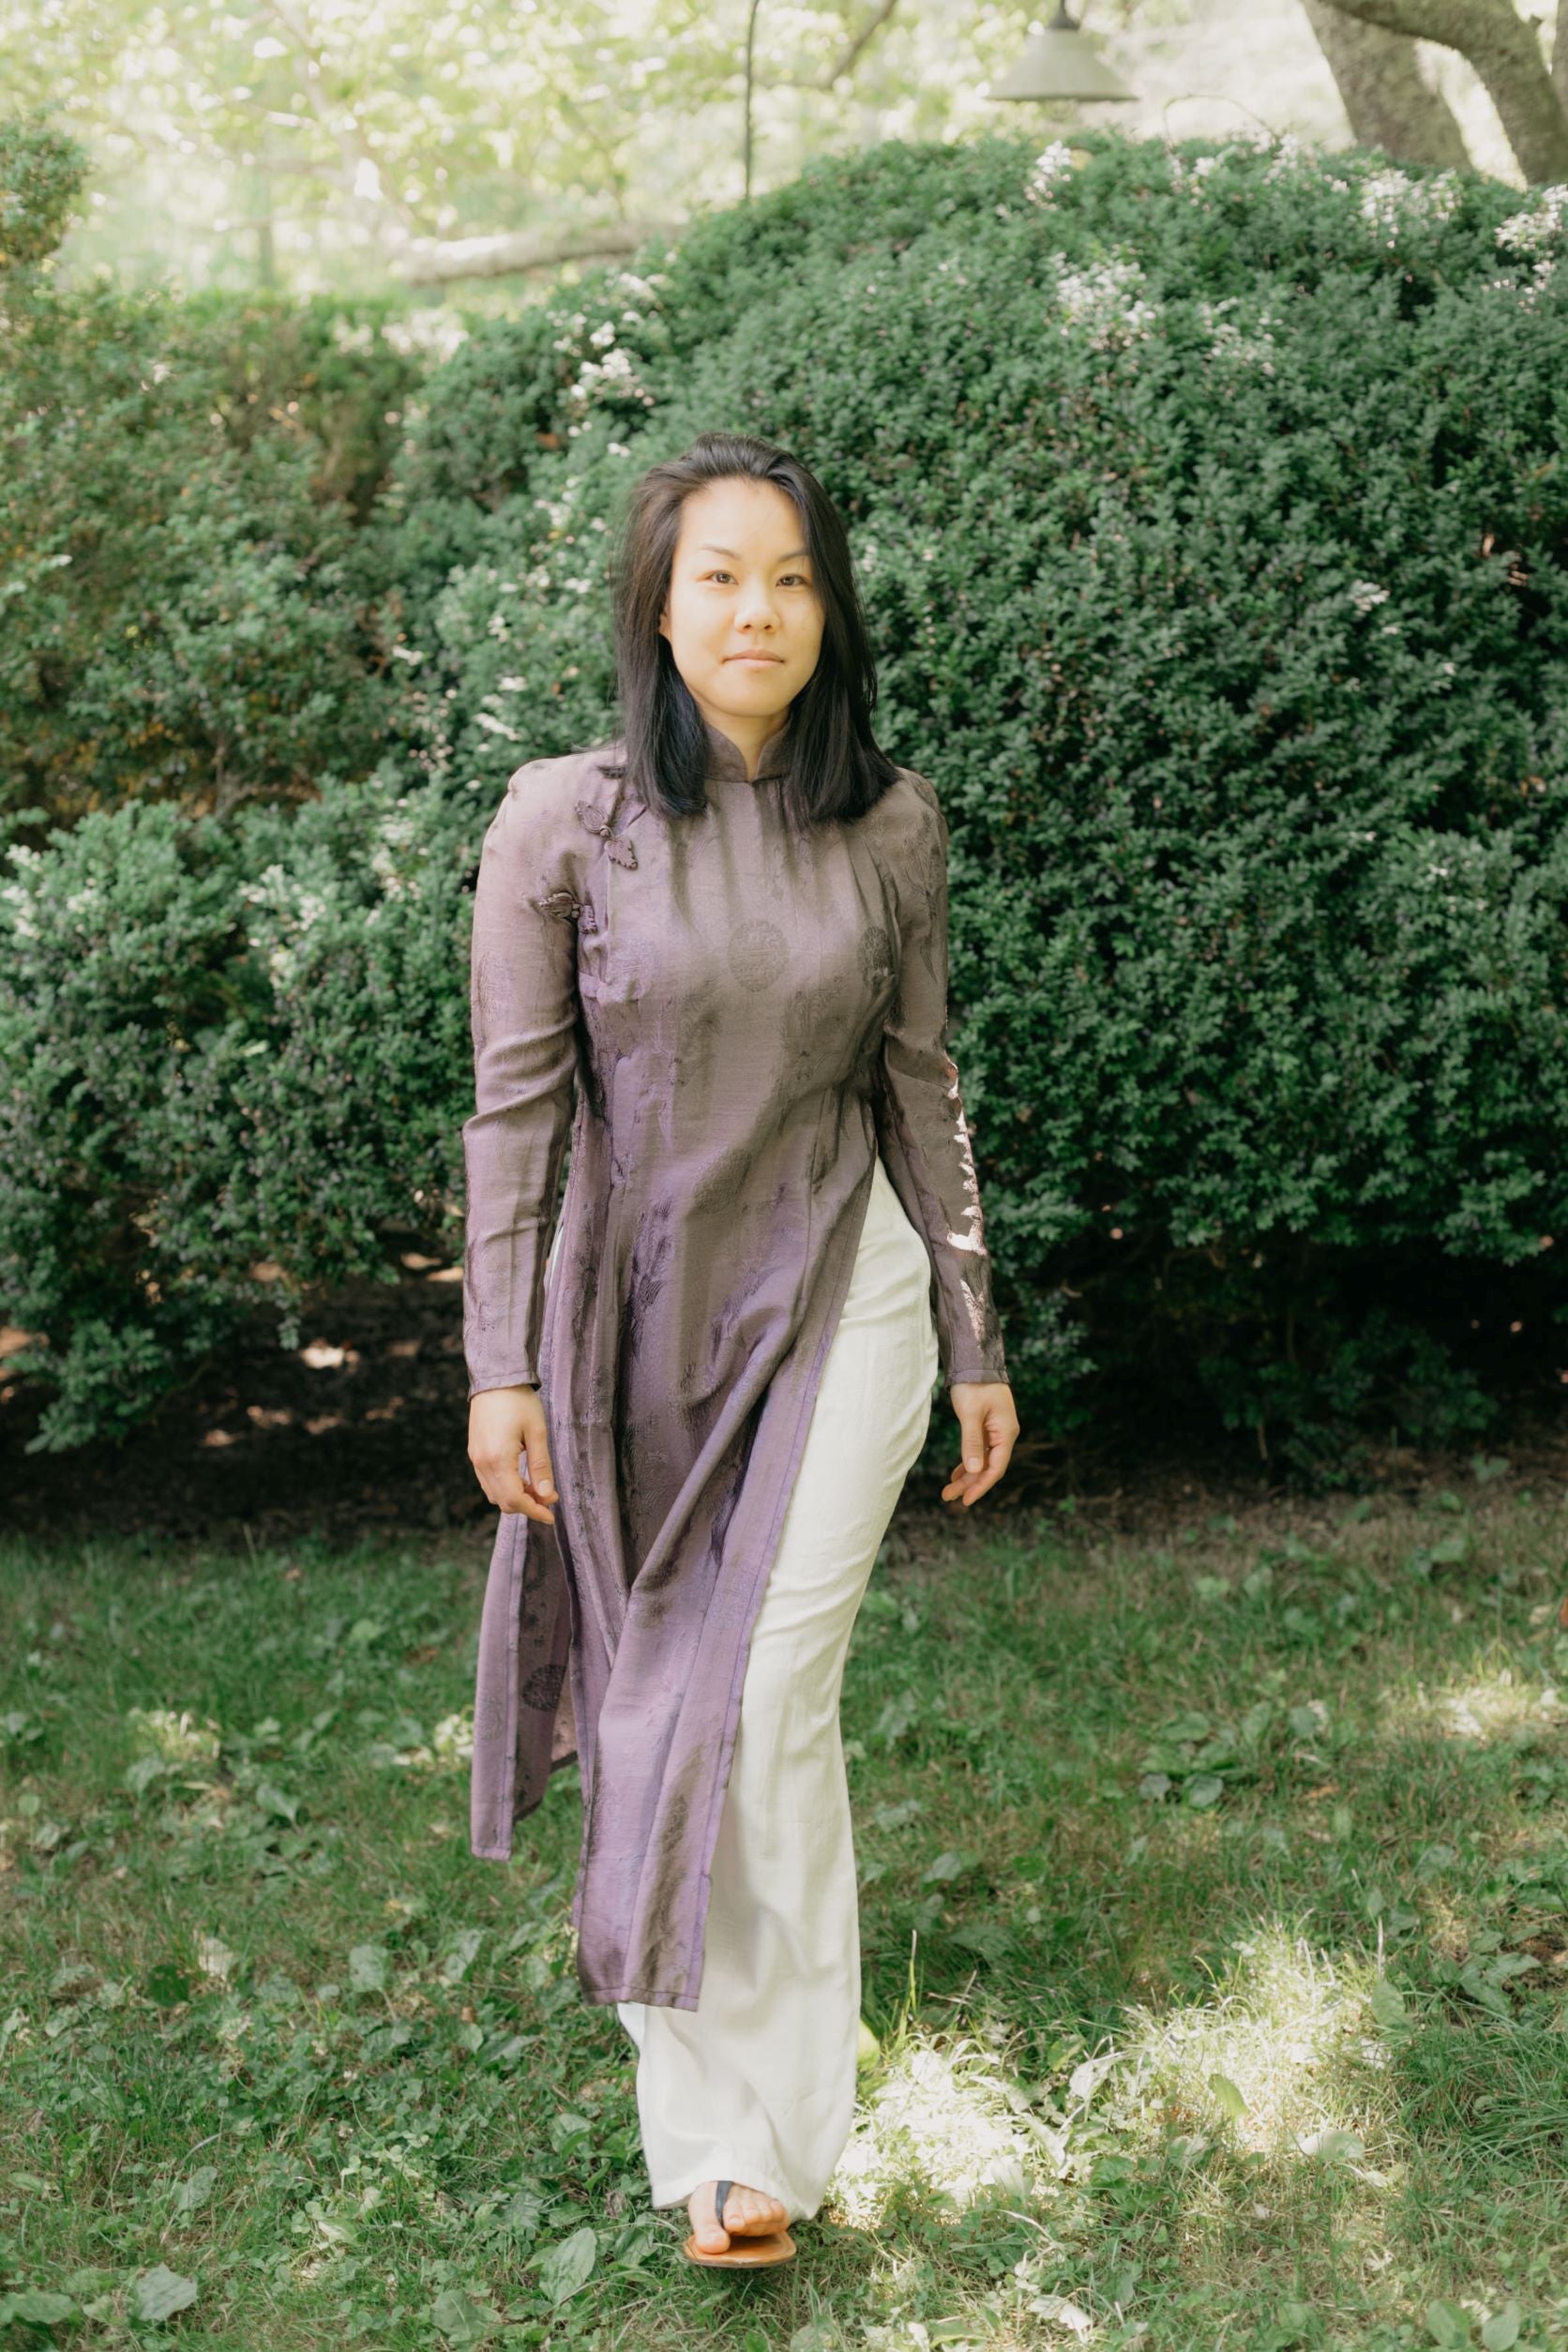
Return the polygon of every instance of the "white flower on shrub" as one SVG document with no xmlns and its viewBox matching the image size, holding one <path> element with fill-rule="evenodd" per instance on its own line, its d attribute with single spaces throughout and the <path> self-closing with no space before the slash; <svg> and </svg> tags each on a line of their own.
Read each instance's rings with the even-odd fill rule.
<svg viewBox="0 0 1568 2352">
<path fill-rule="evenodd" d="M 1219 166 L 1223 158 L 1214 154 L 1199 156 L 1189 164 L 1176 152 L 1168 157 L 1170 182 L 1173 189 L 1185 193 L 1193 202 L 1203 203 L 1206 194 L 1205 184 L 1208 178 Z"/>
<path fill-rule="evenodd" d="M 1270 135 L 1257 135 L 1254 143 L 1260 148 L 1274 148 L 1273 158 L 1261 176 L 1266 183 L 1296 175 L 1310 176 L 1321 187 L 1341 194 L 1350 193 L 1350 181 L 1326 169 L 1320 155 L 1306 146 L 1296 135 L 1288 133 L 1276 141 Z"/>
<path fill-rule="evenodd" d="M 1134 262 L 1112 261 L 1092 264 L 1080 270 L 1062 269 L 1056 289 L 1063 315 L 1062 331 L 1066 334 L 1076 327 L 1087 327 L 1090 343 L 1094 349 L 1108 349 L 1113 343 L 1147 334 L 1159 314 L 1156 306 L 1143 300 L 1138 291 L 1146 283 L 1141 268 Z"/>
<path fill-rule="evenodd" d="M 1450 217 L 1460 202 L 1460 188 L 1455 173 L 1445 171 L 1430 180 L 1413 180 L 1399 169 L 1387 169 L 1369 173 L 1361 185 L 1359 207 L 1362 218 L 1375 227 L 1391 232 L 1388 241 L 1393 243 L 1399 227 L 1410 219 L 1441 219 Z"/>
<path fill-rule="evenodd" d="M 1027 200 L 1035 203 L 1049 203 L 1052 199 L 1055 185 L 1074 169 L 1070 149 L 1063 140 L 1055 140 L 1036 158 L 1023 191 Z"/>
<path fill-rule="evenodd" d="M 1358 580 L 1351 583 L 1348 593 L 1359 614 L 1364 615 L 1389 597 L 1391 592 L 1388 588 L 1367 580 Z"/>
<path fill-rule="evenodd" d="M 1545 187 L 1532 210 L 1515 213 L 1496 226 L 1496 243 L 1504 249 L 1521 253 L 1533 251 L 1561 236 L 1568 209 L 1568 183 Z"/>
<path fill-rule="evenodd" d="M 1313 159 L 1308 156 L 1302 141 L 1296 134 L 1288 133 L 1279 139 L 1274 157 L 1263 173 L 1265 181 L 1274 181 L 1303 168 L 1311 169 Z"/>
<path fill-rule="evenodd" d="M 468 331 L 456 312 L 442 303 L 413 309 L 404 318 L 386 321 L 383 332 L 387 344 L 400 354 L 423 354 L 440 362 L 445 362 L 468 339 Z"/>
<path fill-rule="evenodd" d="M 394 812 L 384 817 L 376 826 L 377 837 L 369 856 L 369 866 L 382 887 L 384 897 L 390 899 L 409 897 L 415 886 L 400 862 L 398 853 L 407 849 L 415 837 L 415 825 L 410 817 Z M 367 922 L 375 922 L 380 910 L 372 907 L 367 913 Z"/>
<path fill-rule="evenodd" d="M 289 941 L 300 939 L 328 913 L 328 901 L 319 893 L 305 886 L 280 864 L 274 861 L 255 882 L 239 883 L 238 897 L 257 912 L 247 927 L 251 942 L 259 949 L 265 948 L 268 972 L 279 989 L 290 987 L 296 976 L 296 954 Z"/>
<path fill-rule="evenodd" d="M 1273 374 L 1274 341 L 1271 332 L 1272 313 L 1259 313 L 1253 332 L 1245 333 L 1238 323 L 1223 315 L 1233 308 L 1240 297 L 1231 296 L 1215 303 L 1200 300 L 1199 309 L 1201 324 L 1210 337 L 1211 354 L 1242 364 L 1258 365 L 1264 373 Z"/>
<path fill-rule="evenodd" d="M 579 423 L 567 425 L 569 433 L 580 430 L 580 418 L 600 394 L 611 388 L 620 399 L 631 394 L 650 409 L 656 404 L 655 397 L 636 372 L 630 354 L 619 345 L 611 345 L 603 360 L 583 359 L 565 395 L 567 404 L 578 412 Z M 596 331 L 588 339 L 598 344 L 605 334 L 613 339 L 612 325 Z"/>
</svg>

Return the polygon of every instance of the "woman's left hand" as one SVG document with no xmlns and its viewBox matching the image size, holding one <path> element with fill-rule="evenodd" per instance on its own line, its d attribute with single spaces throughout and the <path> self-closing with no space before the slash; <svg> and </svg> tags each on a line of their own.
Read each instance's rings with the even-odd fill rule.
<svg viewBox="0 0 1568 2352">
<path fill-rule="evenodd" d="M 962 1457 L 941 1495 L 944 1503 L 960 1499 L 966 1510 L 998 1481 L 1008 1466 L 1019 1427 L 1010 1386 L 1007 1382 L 960 1382 L 951 1385 L 949 1395 L 959 1424 Z"/>
</svg>

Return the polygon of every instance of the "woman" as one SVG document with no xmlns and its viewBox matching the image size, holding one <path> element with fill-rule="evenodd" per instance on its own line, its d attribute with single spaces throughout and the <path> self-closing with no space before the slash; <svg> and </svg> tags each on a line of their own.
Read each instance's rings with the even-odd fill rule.
<svg viewBox="0 0 1568 2352">
<path fill-rule="evenodd" d="M 688 2259 L 746 2266 L 793 2255 L 788 2222 L 815 2214 L 852 2123 L 860 1988 L 855 1877 L 837 1704 L 848 1638 L 886 1525 L 926 1434 L 939 1363 L 960 1425 L 962 1460 L 942 1493 L 967 1509 L 1003 1475 L 1018 1435 L 957 1074 L 946 1054 L 946 826 L 929 784 L 880 751 L 868 727 L 876 688 L 843 524 L 818 481 L 792 456 L 748 437 L 710 433 L 637 483 L 614 570 L 622 738 L 519 769 L 486 835 L 475 892 L 472 991 L 477 1108 L 463 1129 L 469 1202 L 464 1293 L 472 1463 L 501 1520 L 479 1628 L 471 1850 L 503 1860 L 554 1766 L 577 1755 L 585 1812 L 573 1917 L 584 1998 L 616 2007 L 638 2049 L 638 2099 L 654 2205 L 689 2204 Z M 554 1229 L 568 1124 L 572 1171 Z"/>
</svg>

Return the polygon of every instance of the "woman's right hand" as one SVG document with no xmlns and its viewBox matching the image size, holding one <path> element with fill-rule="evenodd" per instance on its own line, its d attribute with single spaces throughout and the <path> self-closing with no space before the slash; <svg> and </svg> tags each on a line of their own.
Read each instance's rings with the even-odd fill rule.
<svg viewBox="0 0 1568 2352">
<path fill-rule="evenodd" d="M 471 1398 L 468 1455 L 487 1498 L 504 1513 L 520 1513 L 549 1525 L 555 1524 L 551 1505 L 558 1498 L 553 1482 L 544 1409 L 534 1386 L 521 1384 L 477 1393 Z M 526 1474 L 520 1465 L 520 1455 L 526 1456 Z"/>
</svg>

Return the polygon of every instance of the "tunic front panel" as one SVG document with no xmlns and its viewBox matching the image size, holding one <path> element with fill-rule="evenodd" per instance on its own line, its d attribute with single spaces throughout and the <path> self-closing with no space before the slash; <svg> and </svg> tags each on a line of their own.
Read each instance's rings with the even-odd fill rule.
<svg viewBox="0 0 1568 2352">
<path fill-rule="evenodd" d="M 515 773 L 486 837 L 475 896 L 472 991 L 477 1108 L 463 1131 L 469 1198 L 463 1318 L 471 1392 L 531 1380 L 544 1403 L 558 1492 L 554 1527 L 504 1514 L 487 1584 L 476 1686 L 471 1846 L 476 1855 L 503 1860 L 555 1763 L 578 1756 L 585 1815 L 574 1916 L 586 1998 L 696 2007 L 709 1873 L 749 1639 L 864 1219 L 877 1151 L 927 1247 L 941 1361 L 947 1381 L 1006 1379 L 980 1204 L 956 1071 L 946 1052 L 946 828 L 928 783 L 909 769 L 860 822 L 794 830 L 773 772 L 748 781 L 737 746 L 711 726 L 707 809 L 671 821 L 606 773 L 621 744 L 528 764 Z M 571 1177 L 557 1202 L 568 1130 Z"/>
</svg>

